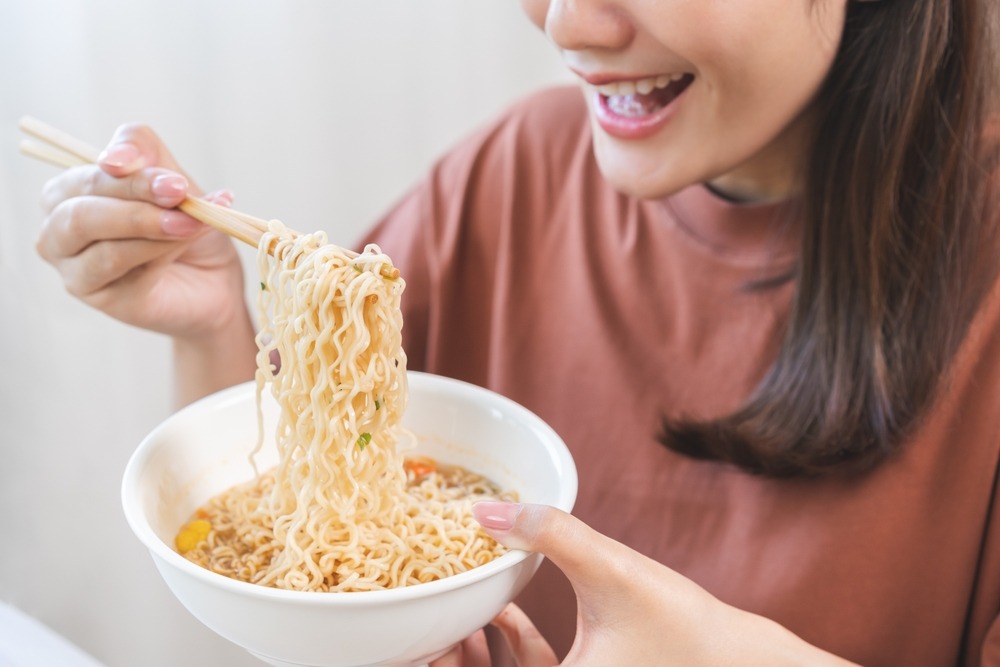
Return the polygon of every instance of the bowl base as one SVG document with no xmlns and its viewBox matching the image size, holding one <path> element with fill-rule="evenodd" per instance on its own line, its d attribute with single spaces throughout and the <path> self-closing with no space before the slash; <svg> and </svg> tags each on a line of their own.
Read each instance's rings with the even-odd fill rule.
<svg viewBox="0 0 1000 667">
<path fill-rule="evenodd" d="M 392 662 L 351 665 L 349 667 L 428 667 L 430 662 L 446 654 L 452 648 L 449 648 L 431 655 L 423 657 L 415 661 L 407 660 L 399 662 Z M 323 665 L 317 665 L 293 662 L 289 662 L 267 656 L 248 650 L 249 653 L 260 660 L 274 667 L 326 667 L 329 665 L 339 667 L 348 667 L 344 663 L 333 661 Z"/>
</svg>

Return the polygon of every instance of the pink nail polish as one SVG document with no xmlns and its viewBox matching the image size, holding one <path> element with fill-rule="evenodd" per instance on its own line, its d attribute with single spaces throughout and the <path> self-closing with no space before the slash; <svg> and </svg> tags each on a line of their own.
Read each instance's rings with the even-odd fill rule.
<svg viewBox="0 0 1000 667">
<path fill-rule="evenodd" d="M 175 174 L 158 175 L 152 182 L 151 187 L 153 194 L 159 197 L 170 198 L 175 198 L 186 194 L 187 190 L 187 183 L 185 179 L 179 175 Z"/>
<path fill-rule="evenodd" d="M 234 195 L 232 191 L 227 189 L 222 189 L 209 194 L 204 198 L 216 204 L 230 208 L 234 200 Z"/>
<path fill-rule="evenodd" d="M 161 213 L 160 223 L 162 231 L 169 236 L 186 237 L 192 234 L 203 226 L 203 224 L 179 211 L 168 210 Z"/>
<path fill-rule="evenodd" d="M 494 501 L 485 501 L 474 504 L 473 513 L 477 521 L 485 528 L 497 531 L 510 531 L 523 508 L 523 504 Z"/>
<path fill-rule="evenodd" d="M 134 164 L 140 158 L 140 153 L 137 147 L 129 143 L 122 143 L 109 146 L 100 154 L 98 160 L 101 164 L 117 168 L 126 168 Z"/>
</svg>

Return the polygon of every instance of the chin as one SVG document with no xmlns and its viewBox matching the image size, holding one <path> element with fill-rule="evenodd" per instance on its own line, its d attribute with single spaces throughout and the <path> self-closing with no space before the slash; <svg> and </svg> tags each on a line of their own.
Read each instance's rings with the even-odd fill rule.
<svg viewBox="0 0 1000 667">
<path fill-rule="evenodd" d="M 595 150 L 598 165 L 603 177 L 613 189 L 625 195 L 641 199 L 660 199 L 671 195 L 703 180 L 680 173 L 672 169 L 665 163 L 644 166 L 628 159 L 612 159 Z"/>
<path fill-rule="evenodd" d="M 623 194 L 641 199 L 658 199 L 667 197 L 692 185 L 703 182 L 709 175 L 698 173 L 692 160 L 671 159 L 682 152 L 675 149 L 669 150 L 654 146 L 647 142 L 631 142 L 616 140 L 607 136 L 595 126 L 593 145 L 596 161 L 605 180 L 617 191 Z"/>
</svg>

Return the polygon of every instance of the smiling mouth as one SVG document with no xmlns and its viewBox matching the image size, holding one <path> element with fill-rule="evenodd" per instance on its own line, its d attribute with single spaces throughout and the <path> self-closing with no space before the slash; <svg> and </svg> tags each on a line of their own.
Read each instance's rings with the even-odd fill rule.
<svg viewBox="0 0 1000 667">
<path fill-rule="evenodd" d="M 601 95 L 609 111 L 619 116 L 627 118 L 639 118 L 654 114 L 667 106 L 683 93 L 695 78 L 690 74 L 676 74 L 674 75 L 662 75 L 631 81 L 623 81 L 594 86 L 595 90 Z"/>
</svg>

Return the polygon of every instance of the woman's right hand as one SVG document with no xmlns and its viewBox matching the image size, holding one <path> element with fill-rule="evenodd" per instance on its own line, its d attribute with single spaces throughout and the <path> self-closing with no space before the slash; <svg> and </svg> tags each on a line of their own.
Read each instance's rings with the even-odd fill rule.
<svg viewBox="0 0 1000 667">
<path fill-rule="evenodd" d="M 183 172 L 159 137 L 144 125 L 126 125 L 119 128 L 96 164 L 73 168 L 48 181 L 43 191 L 44 225 L 36 246 L 40 255 L 58 270 L 68 291 L 79 299 L 125 323 L 187 340 L 216 337 L 236 327 L 245 328 L 246 308 L 243 296 L 243 277 L 239 258 L 231 240 L 174 208 L 189 194 L 202 194 Z M 232 196 L 222 191 L 207 197 L 228 206 Z"/>
</svg>

